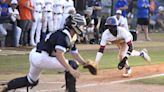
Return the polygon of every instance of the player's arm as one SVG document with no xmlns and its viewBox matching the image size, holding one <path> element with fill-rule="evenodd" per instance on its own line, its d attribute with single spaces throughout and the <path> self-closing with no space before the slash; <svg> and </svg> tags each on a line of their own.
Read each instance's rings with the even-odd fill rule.
<svg viewBox="0 0 164 92">
<path fill-rule="evenodd" d="M 128 49 L 128 50 L 126 54 L 126 57 L 129 57 L 131 54 L 133 50 L 133 47 L 131 39 L 128 43 L 127 41 Z"/>
<path fill-rule="evenodd" d="M 124 30 L 122 34 L 124 38 L 126 43 L 127 43 L 128 47 L 128 49 L 125 56 L 123 58 L 118 65 L 118 69 L 120 70 L 123 69 L 129 56 L 130 56 L 133 50 L 132 38 L 130 33 L 129 32 L 125 30 L 125 32 Z"/>
<path fill-rule="evenodd" d="M 98 52 L 97 52 L 95 60 L 96 64 L 98 64 L 101 59 L 102 58 L 105 47 L 105 46 L 100 45 Z"/>
<path fill-rule="evenodd" d="M 87 63 L 85 61 L 78 51 L 78 48 L 77 50 L 75 43 L 73 47 L 72 47 L 70 52 L 74 59 L 78 61 L 80 64 L 85 65 Z"/>
<path fill-rule="evenodd" d="M 33 8 L 30 4 L 30 0 L 26 0 L 25 5 L 24 3 L 24 7 L 28 8 L 29 10 L 33 11 Z"/>
<path fill-rule="evenodd" d="M 100 46 L 95 58 L 96 65 L 97 64 L 98 64 L 102 57 L 104 52 L 104 50 L 108 40 L 107 39 L 107 34 L 105 34 L 109 31 L 107 30 L 105 30 L 102 35 L 100 43 Z"/>
<path fill-rule="evenodd" d="M 55 56 L 56 56 L 57 60 L 59 61 L 61 65 L 65 67 L 66 71 L 70 72 L 75 78 L 79 78 L 80 74 L 78 71 L 73 69 L 70 65 L 66 63 L 66 59 L 64 55 L 64 51 L 59 49 L 56 49 L 56 52 L 51 53 Z"/>
<path fill-rule="evenodd" d="M 64 52 L 62 50 L 56 49 L 56 52 L 51 53 L 55 56 L 56 56 L 57 59 L 61 64 L 62 65 L 66 68 L 66 71 L 71 71 L 72 69 L 72 67 L 71 67 L 67 64 L 65 60 L 67 59 L 64 57 Z"/>
<path fill-rule="evenodd" d="M 72 53 L 73 58 L 79 62 L 80 64 L 85 65 L 86 63 L 82 56 L 78 53 Z"/>
</svg>

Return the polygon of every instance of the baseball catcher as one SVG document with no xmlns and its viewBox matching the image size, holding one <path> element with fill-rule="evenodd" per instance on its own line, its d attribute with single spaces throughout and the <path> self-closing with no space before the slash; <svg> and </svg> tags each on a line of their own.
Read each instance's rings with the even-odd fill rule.
<svg viewBox="0 0 164 92">
<path fill-rule="evenodd" d="M 89 63 L 85 62 L 85 61 L 81 56 L 79 53 L 75 43 L 78 34 L 79 36 L 83 31 L 83 29 L 82 29 L 85 24 L 85 20 L 84 17 L 79 14 L 73 14 L 75 15 L 70 15 L 66 20 L 65 27 L 62 29 L 48 35 L 47 36 L 45 40 L 43 40 L 37 44 L 37 47 L 32 49 L 29 55 L 30 68 L 28 73 L 26 76 L 13 79 L 8 82 L 2 91 L 3 92 L 7 92 L 11 90 L 15 90 L 19 88 L 28 87 L 26 88 L 31 87 L 31 88 L 35 86 L 39 83 L 39 76 L 42 70 L 45 69 L 61 69 L 65 70 L 65 76 L 66 88 L 66 92 L 76 92 L 76 78 L 79 78 L 80 74 L 78 70 L 77 71 L 78 66 L 77 61 L 91 72 L 91 74 L 96 75 L 96 68 Z M 64 54 L 69 51 L 72 56 L 73 56 L 74 60 L 67 60 L 64 55 Z"/>
</svg>

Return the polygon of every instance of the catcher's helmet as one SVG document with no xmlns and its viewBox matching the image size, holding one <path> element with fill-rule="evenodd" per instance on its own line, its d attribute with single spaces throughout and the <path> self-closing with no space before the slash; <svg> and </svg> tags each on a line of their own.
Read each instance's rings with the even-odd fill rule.
<svg viewBox="0 0 164 92">
<path fill-rule="evenodd" d="M 81 34 L 83 30 L 80 28 L 85 25 L 86 25 L 86 21 L 83 15 L 82 17 L 80 14 L 74 14 L 72 15 L 71 15 L 66 19 L 65 26 L 68 26 L 70 28 L 74 29 L 74 30 L 77 34 Z"/>
<path fill-rule="evenodd" d="M 106 20 L 105 25 L 108 26 L 116 26 L 117 24 L 116 19 L 113 17 L 108 17 Z"/>
</svg>

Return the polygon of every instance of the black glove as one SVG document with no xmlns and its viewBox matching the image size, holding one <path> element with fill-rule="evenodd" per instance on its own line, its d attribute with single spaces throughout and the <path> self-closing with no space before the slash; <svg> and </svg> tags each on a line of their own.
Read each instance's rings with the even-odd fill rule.
<svg viewBox="0 0 164 92">
<path fill-rule="evenodd" d="M 119 62 L 118 67 L 118 69 L 121 70 L 125 67 L 126 61 L 126 60 L 129 58 L 125 57 Z"/>
</svg>

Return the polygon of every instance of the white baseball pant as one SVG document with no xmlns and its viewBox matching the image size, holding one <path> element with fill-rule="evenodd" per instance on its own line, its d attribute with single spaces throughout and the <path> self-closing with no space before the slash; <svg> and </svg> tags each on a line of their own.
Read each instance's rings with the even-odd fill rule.
<svg viewBox="0 0 164 92">
<path fill-rule="evenodd" d="M 50 55 L 46 52 L 44 51 L 40 52 L 42 53 L 36 52 L 36 48 L 32 49 L 32 50 L 29 55 L 30 67 L 29 74 L 28 72 L 28 77 L 35 81 L 37 81 L 39 78 L 39 76 L 42 70 L 45 69 L 53 69 L 62 70 L 64 71 L 65 69 L 60 63 L 57 59 L 58 58 L 54 57 L 48 56 Z M 65 61 L 68 63 L 68 60 Z"/>
<path fill-rule="evenodd" d="M 62 20 L 63 16 L 60 12 L 59 14 L 57 13 L 55 14 L 54 12 L 54 23 L 53 21 L 54 25 L 54 31 L 58 30 L 59 29 L 63 28 L 64 27 L 60 25 L 62 25 Z"/>
<path fill-rule="evenodd" d="M 43 23 L 43 28 L 42 32 L 45 33 L 46 33 L 47 29 L 47 24 L 48 26 L 48 31 L 51 32 L 53 31 L 53 13 L 51 12 L 45 12 L 44 16 L 45 20 Z"/>
<path fill-rule="evenodd" d="M 33 22 L 32 27 L 32 29 L 30 33 L 30 36 L 31 40 L 30 38 L 30 44 L 35 44 L 39 42 L 40 42 L 41 31 L 42 25 L 42 12 L 40 11 L 36 11 L 35 10 L 34 15 L 35 22 Z M 36 32 L 36 38 L 34 38 L 35 34 Z"/>
</svg>

